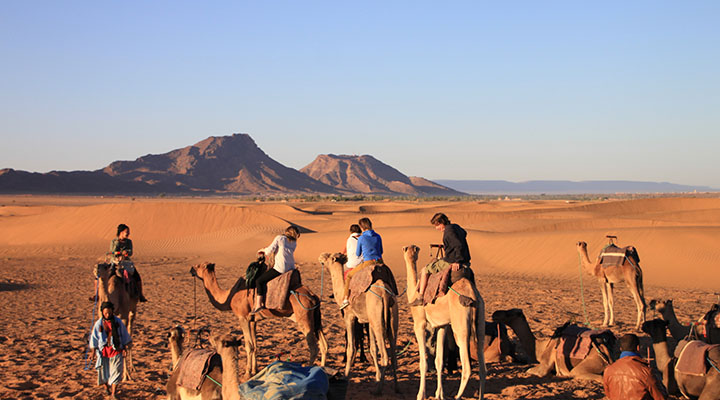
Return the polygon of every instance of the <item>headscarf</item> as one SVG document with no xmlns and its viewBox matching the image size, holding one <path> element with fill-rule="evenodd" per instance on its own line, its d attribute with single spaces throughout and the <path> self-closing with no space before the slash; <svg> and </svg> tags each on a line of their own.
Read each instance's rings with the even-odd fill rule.
<svg viewBox="0 0 720 400">
<path fill-rule="evenodd" d="M 113 346 L 117 350 L 121 350 L 121 341 L 119 331 L 119 325 L 117 321 L 117 318 L 113 315 L 110 320 L 111 326 L 111 335 Z M 101 304 L 101 311 L 107 308 L 114 310 L 114 306 L 112 302 L 106 301 Z M 102 317 L 105 321 L 104 315 Z"/>
</svg>

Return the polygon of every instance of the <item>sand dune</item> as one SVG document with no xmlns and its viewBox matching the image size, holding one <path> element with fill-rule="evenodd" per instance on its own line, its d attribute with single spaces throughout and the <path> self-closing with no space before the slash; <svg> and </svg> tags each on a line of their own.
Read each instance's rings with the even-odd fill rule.
<svg viewBox="0 0 720 400">
<path fill-rule="evenodd" d="M 343 251 L 349 225 L 364 216 L 370 217 L 384 241 L 385 259 L 395 273 L 401 290 L 406 286 L 401 246 L 415 244 L 421 247 L 420 264 L 430 260 L 429 243 L 441 243 L 441 234 L 428 224 L 431 216 L 440 210 L 467 229 L 475 272 L 489 312 L 497 309 L 523 307 L 534 330 L 546 333 L 569 318 L 584 319 L 579 292 L 580 274 L 575 242 L 584 240 L 593 259 L 607 242 L 605 234 L 617 234 L 620 245 L 635 245 L 639 251 L 648 297 L 674 297 L 681 321 L 687 322 L 703 313 L 716 300 L 712 293 L 720 289 L 720 246 L 720 199 L 671 198 L 594 202 L 528 201 L 458 202 L 275 202 L 241 202 L 228 198 L 185 199 L 153 199 L 14 196 L 0 196 L 0 300 L 7 312 L 0 314 L 0 341 L 7 350 L 0 355 L 0 373 L 14 377 L 0 387 L 0 398 L 102 398 L 100 389 L 94 387 L 94 371 L 82 371 L 85 332 L 90 318 L 87 298 L 92 286 L 91 265 L 105 252 L 118 222 L 130 224 L 136 249 L 136 261 L 146 280 L 150 303 L 142 305 L 136 340 L 140 363 L 139 382 L 126 385 L 126 398 L 163 398 L 168 356 L 162 332 L 177 323 L 192 325 L 193 281 L 187 273 L 188 265 L 205 260 L 217 263 L 219 284 L 230 287 L 259 250 L 291 223 L 304 228 L 295 254 L 305 283 L 324 297 L 323 316 L 331 345 L 330 366 L 341 369 L 342 325 L 336 305 L 328 301 L 329 281 L 316 261 L 319 253 Z M 537 398 L 603 398 L 601 386 L 557 379 L 543 380 L 530 377 L 521 365 L 490 365 L 488 379 L 488 399 Z M 258 330 L 262 336 L 260 365 L 267 365 L 278 351 L 290 351 L 298 361 L 307 356 L 300 337 L 287 321 L 264 321 Z M 400 343 L 411 343 L 407 355 L 400 359 L 401 387 L 407 398 L 417 391 L 417 354 L 409 318 L 401 318 Z M 235 318 L 211 308 L 202 291 L 196 290 L 201 323 L 223 330 L 237 330 Z M 631 330 L 634 319 L 633 305 L 622 284 L 616 294 L 617 334 Z M 598 324 L 603 315 L 597 283 L 588 275 L 583 275 L 589 323 Z M 348 399 L 365 399 L 372 384 L 372 368 L 361 364 L 350 385 Z M 448 379 L 448 396 L 457 385 L 457 377 Z M 56 365 L 69 365 L 70 375 L 56 369 Z M 407 301 L 400 301 L 401 315 L 407 315 Z M 379 398 L 398 399 L 387 393 Z M 61 341 L 58 334 L 71 338 Z"/>
</svg>

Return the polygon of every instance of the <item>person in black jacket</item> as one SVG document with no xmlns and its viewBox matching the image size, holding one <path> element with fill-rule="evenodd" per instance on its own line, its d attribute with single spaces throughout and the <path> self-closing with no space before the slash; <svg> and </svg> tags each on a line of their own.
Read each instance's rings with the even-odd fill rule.
<svg viewBox="0 0 720 400">
<path fill-rule="evenodd" d="M 421 272 L 420 283 L 416 299 L 412 304 L 413 306 L 422 305 L 422 300 L 427 284 L 429 275 L 440 272 L 449 267 L 454 271 L 470 266 L 470 256 L 469 249 L 466 238 L 467 234 L 465 230 L 457 224 L 451 223 L 447 216 L 442 213 L 437 213 L 432 217 L 431 222 L 437 230 L 443 232 L 443 244 L 445 257 L 431 261 Z"/>
</svg>

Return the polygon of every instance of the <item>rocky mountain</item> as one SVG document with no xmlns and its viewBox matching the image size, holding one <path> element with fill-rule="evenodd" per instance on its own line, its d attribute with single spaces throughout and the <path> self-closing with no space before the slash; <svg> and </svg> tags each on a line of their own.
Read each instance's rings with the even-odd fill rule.
<svg viewBox="0 0 720 400">
<path fill-rule="evenodd" d="M 248 134 L 235 134 L 230 136 L 210 137 L 193 145 L 163 154 L 143 156 L 133 161 L 117 161 L 102 170 L 107 175 L 127 181 L 144 182 L 151 185 L 183 192 L 224 192 L 244 194 L 289 193 L 337 193 L 336 189 L 310 178 L 296 170 L 285 166 L 274 160 L 261 150 Z"/>
<path fill-rule="evenodd" d="M 542 193 L 551 194 L 616 193 L 654 193 L 701 192 L 709 192 L 719 190 L 706 186 L 698 186 L 684 185 L 665 182 L 619 181 L 581 181 L 541 180 L 521 182 L 513 182 L 498 180 L 437 180 L 444 185 L 473 194 L 538 194 Z"/>
<path fill-rule="evenodd" d="M 312 162 L 300 170 L 310 177 L 339 190 L 357 193 L 368 194 L 395 195 L 443 195 L 447 196 L 462 195 L 462 193 L 422 178 L 406 176 L 396 169 L 380 161 L 369 155 L 341 155 L 328 154 L 320 155 Z"/>
</svg>

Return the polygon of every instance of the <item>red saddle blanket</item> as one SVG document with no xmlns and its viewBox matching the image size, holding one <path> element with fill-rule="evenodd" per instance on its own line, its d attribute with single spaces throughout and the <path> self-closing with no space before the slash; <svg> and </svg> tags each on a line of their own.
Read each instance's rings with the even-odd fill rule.
<svg viewBox="0 0 720 400">
<path fill-rule="evenodd" d="M 566 359 L 579 360 L 586 358 L 592 348 L 592 336 L 603 334 L 611 331 L 607 330 L 591 330 L 591 329 L 575 325 L 570 325 L 562 332 L 557 349 L 557 355 L 558 359 L 562 358 Z"/>
<path fill-rule="evenodd" d="M 349 287 L 350 291 L 349 300 L 351 304 L 356 297 L 366 292 L 371 286 L 375 282 L 379 280 L 383 282 L 388 289 L 395 295 L 398 295 L 397 285 L 393 274 L 389 267 L 383 264 L 376 264 L 378 265 L 365 267 L 356 273 L 351 279 Z"/>
<path fill-rule="evenodd" d="M 635 266 L 638 266 L 640 260 L 636 249 L 632 246 L 627 246 L 623 248 L 613 245 L 609 245 L 604 248 L 599 257 L 601 266 L 604 267 L 617 266 L 622 265 L 626 258 Z"/>
<path fill-rule="evenodd" d="M 213 350 L 207 349 L 193 349 L 183 353 L 177 366 L 178 371 L 177 385 L 189 389 L 196 390 L 200 390 L 205 378 L 205 375 L 216 366 L 222 366 L 220 355 Z"/>
<path fill-rule="evenodd" d="M 708 367 L 706 360 L 706 355 L 708 351 L 716 347 L 720 347 L 720 344 L 711 345 L 697 340 L 691 341 L 680 341 L 677 346 L 675 352 L 675 356 L 678 358 L 675 367 L 676 373 L 680 373 L 698 376 L 704 376 Z"/>
<path fill-rule="evenodd" d="M 296 269 L 284 273 L 268 282 L 267 287 L 266 301 L 265 302 L 266 308 L 276 310 L 283 310 L 291 290 L 295 290 L 301 286 L 302 286 L 300 272 Z"/>
</svg>

